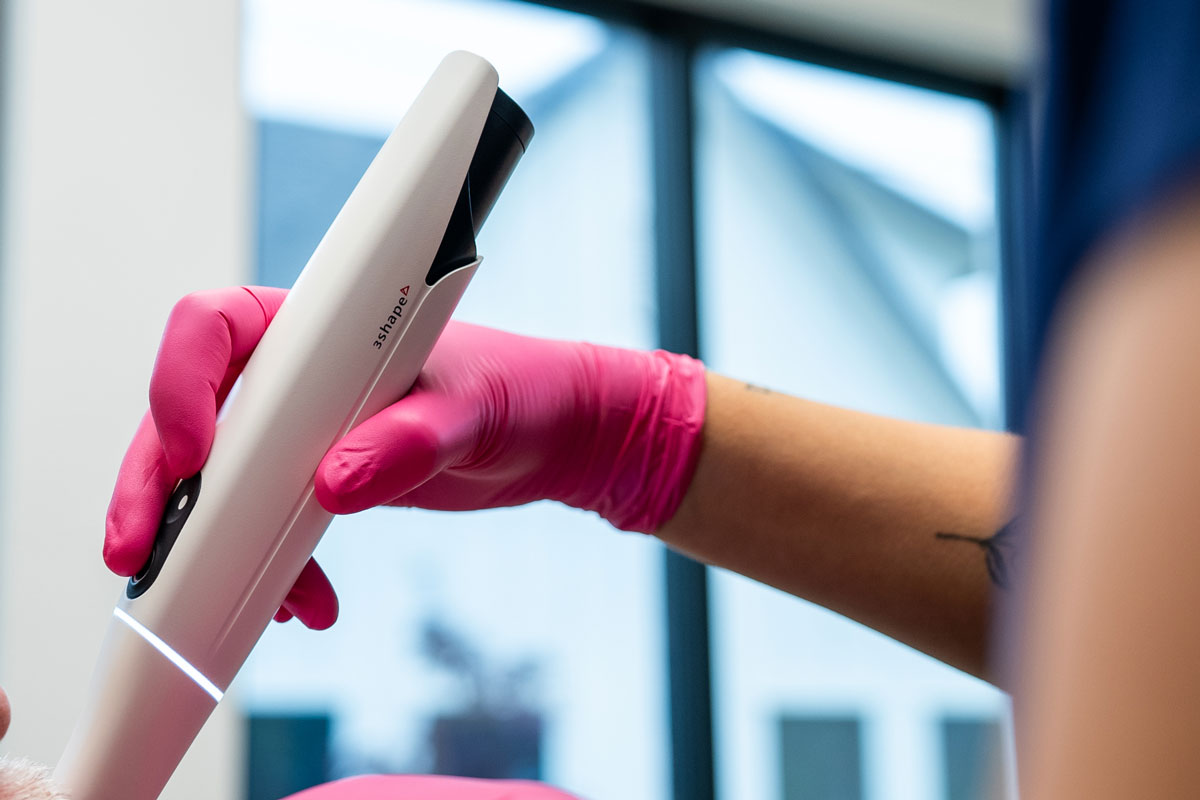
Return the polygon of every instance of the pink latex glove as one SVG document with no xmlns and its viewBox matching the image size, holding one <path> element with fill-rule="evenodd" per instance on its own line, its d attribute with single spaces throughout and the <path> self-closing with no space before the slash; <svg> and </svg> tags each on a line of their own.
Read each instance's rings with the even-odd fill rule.
<svg viewBox="0 0 1200 800">
<path fill-rule="evenodd" d="M 386 503 L 451 511 L 490 508 L 550 499 L 597 512 L 620 529 L 653 533 L 674 514 L 689 484 L 698 457 L 705 406 L 705 375 L 701 362 L 684 356 L 523 337 L 453 321 L 443 334 L 409 395 L 356 427 L 326 454 L 315 475 L 316 497 L 327 510 L 343 515 Z M 244 287 L 193 294 L 178 302 L 169 319 L 150 382 L 150 407 L 123 461 L 108 514 L 104 554 L 107 565 L 121 576 L 135 573 L 148 556 L 165 502 L 177 481 L 200 470 L 211 446 L 217 410 L 284 298 L 284 289 Z M 320 568 L 310 560 L 276 618 L 282 620 L 294 615 L 311 628 L 329 627 L 337 617 L 337 598 Z"/>
<path fill-rule="evenodd" d="M 432 776 L 363 776 L 343 780 L 311 788 L 291 796 L 284 800 L 578 800 L 575 797 L 541 784 L 524 781 L 490 781 Z"/>
</svg>

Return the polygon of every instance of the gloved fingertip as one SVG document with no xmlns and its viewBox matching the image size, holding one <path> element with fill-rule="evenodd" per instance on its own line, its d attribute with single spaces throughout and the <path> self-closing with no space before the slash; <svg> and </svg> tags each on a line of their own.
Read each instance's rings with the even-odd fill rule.
<svg viewBox="0 0 1200 800">
<path fill-rule="evenodd" d="M 319 466 L 314 479 L 314 493 L 322 507 L 328 512 L 339 515 L 357 513 L 378 504 L 370 500 L 367 492 L 362 490 L 369 488 L 362 469 L 357 467 L 339 451 L 335 450 L 328 453 Z"/>
<path fill-rule="evenodd" d="M 321 631 L 329 629 L 336 623 L 338 616 L 338 611 L 336 607 L 329 613 L 325 613 L 312 616 L 306 619 L 301 620 L 310 630 Z"/>
<path fill-rule="evenodd" d="M 316 488 L 315 493 L 319 503 L 329 513 L 337 515 L 346 515 L 358 513 L 376 505 L 355 498 L 353 494 L 344 494 L 326 486 Z"/>
<path fill-rule="evenodd" d="M 136 573 L 136 569 L 130 569 L 130 561 L 123 552 L 106 539 L 103 548 L 102 556 L 105 564 L 110 571 L 119 576 L 124 577 L 128 577 Z"/>
<path fill-rule="evenodd" d="M 298 619 L 308 628 L 316 630 L 325 630 L 335 623 L 338 616 L 339 605 L 336 593 L 328 578 L 315 560 L 310 558 L 283 602 L 283 608 Z"/>
<path fill-rule="evenodd" d="M 354 431 L 326 454 L 318 468 L 315 479 L 315 495 L 326 510 L 336 514 L 350 514 L 392 502 L 426 481 L 441 468 L 443 447 L 438 432 L 423 420 L 413 418 L 412 414 L 391 414 L 385 411 Z"/>
<path fill-rule="evenodd" d="M 110 515 L 106 522 L 106 528 L 102 551 L 103 562 L 112 572 L 123 577 L 128 577 L 137 573 L 148 558 L 148 551 L 143 547 L 135 545 L 122 526 Z"/>
<path fill-rule="evenodd" d="M 284 623 L 292 619 L 294 615 L 284 607 L 280 607 L 275 614 L 273 618 L 275 622 Z"/>
<path fill-rule="evenodd" d="M 287 611 L 298 619 L 306 627 L 312 630 L 325 630 L 331 627 L 337 620 L 339 613 L 339 605 L 335 594 L 331 591 L 326 595 L 316 598 L 306 598 L 304 602 L 296 604 L 289 604 Z"/>
</svg>

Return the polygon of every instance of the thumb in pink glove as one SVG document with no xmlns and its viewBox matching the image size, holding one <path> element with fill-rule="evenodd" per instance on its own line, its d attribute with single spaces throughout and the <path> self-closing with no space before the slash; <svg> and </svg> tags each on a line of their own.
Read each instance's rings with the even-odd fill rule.
<svg viewBox="0 0 1200 800">
<path fill-rule="evenodd" d="M 361 776 L 318 786 L 291 796 L 285 800 L 578 800 L 573 796 L 541 784 L 524 781 L 489 781 L 431 776 Z"/>
<path fill-rule="evenodd" d="M 660 351 L 645 352 L 523 337 L 461 323 L 448 325 L 410 394 L 354 429 L 328 452 L 315 473 L 316 496 L 333 513 L 351 513 L 385 503 L 448 510 L 489 508 L 552 499 L 597 512 L 620 529 L 653 533 L 674 514 L 689 484 L 698 457 L 705 406 L 704 367 L 693 359 Z M 200 469 L 211 445 L 217 409 L 282 300 L 282 290 L 252 288 L 189 295 L 172 311 L 151 380 L 150 413 L 137 433 L 123 464 L 108 516 L 105 559 L 116 572 L 131 575 L 147 556 L 165 500 L 177 480 Z M 320 569 L 310 561 L 284 608 L 311 626 L 334 621 L 337 601 Z"/>
<path fill-rule="evenodd" d="M 690 480 L 698 452 L 704 405 L 704 372 L 698 361 L 660 351 L 650 353 L 518 336 L 467 324 L 449 325 L 409 395 L 353 430 L 326 455 L 316 475 L 316 492 L 323 506 L 336 513 L 351 513 L 385 503 L 446 510 L 460 510 L 512 506 L 546 498 L 598 512 L 620 529 L 652 533 L 674 513 Z"/>
</svg>

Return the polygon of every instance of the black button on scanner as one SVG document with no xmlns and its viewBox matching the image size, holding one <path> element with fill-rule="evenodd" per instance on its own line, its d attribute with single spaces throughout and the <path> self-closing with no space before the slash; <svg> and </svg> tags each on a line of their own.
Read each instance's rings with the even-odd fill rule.
<svg viewBox="0 0 1200 800">
<path fill-rule="evenodd" d="M 157 532 L 150 556 L 144 565 L 128 582 L 126 590 L 127 597 L 131 599 L 139 597 L 148 590 L 158 576 L 167 557 L 197 501 L 201 483 L 201 474 L 198 473 L 181 481 L 169 498 Z"/>
</svg>

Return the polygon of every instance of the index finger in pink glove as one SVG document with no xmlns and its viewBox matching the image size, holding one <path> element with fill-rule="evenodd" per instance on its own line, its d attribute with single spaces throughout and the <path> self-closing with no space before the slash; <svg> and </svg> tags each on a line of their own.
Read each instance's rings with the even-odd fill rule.
<svg viewBox="0 0 1200 800">
<path fill-rule="evenodd" d="M 150 381 L 150 412 L 143 418 L 121 464 L 107 516 L 104 561 L 118 575 L 133 575 L 148 558 L 166 500 L 178 480 L 195 474 L 206 460 L 215 430 L 216 411 L 286 295 L 286 291 L 274 289 L 236 288 L 191 294 L 179 301 L 170 314 Z"/>
<path fill-rule="evenodd" d="M 285 290 L 260 287 L 239 287 L 191 294 L 179 300 L 169 316 L 150 383 L 150 411 L 143 419 L 122 462 L 107 517 L 103 560 L 119 575 L 133 575 L 147 560 L 167 498 L 178 481 L 199 471 L 207 457 L 214 436 L 217 411 L 287 294 Z M 285 601 L 280 618 L 295 614 L 309 627 L 324 628 L 332 624 L 337 615 L 337 600 L 327 579 L 315 562 L 308 563 Z"/>
<path fill-rule="evenodd" d="M 538 783 L 526 781 L 491 781 L 435 776 L 406 776 L 376 775 L 350 778 L 311 788 L 291 796 L 285 800 L 579 800 L 574 796 Z"/>
<path fill-rule="evenodd" d="M 168 320 L 152 375 L 149 393 L 151 411 L 171 473 L 178 479 L 195 474 L 205 462 L 214 436 L 216 413 L 286 296 L 286 290 L 262 287 L 238 287 L 188 295 L 177 303 Z"/>
</svg>

